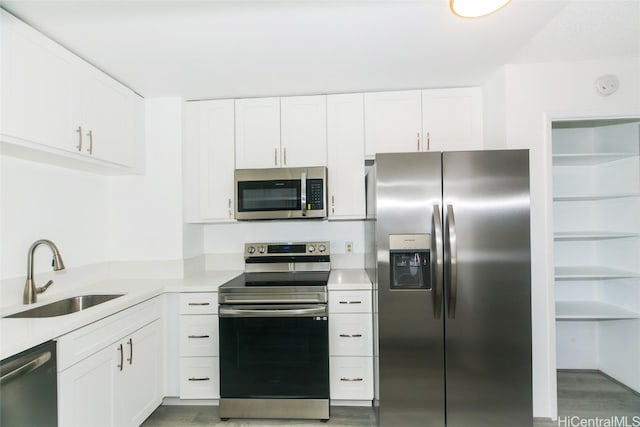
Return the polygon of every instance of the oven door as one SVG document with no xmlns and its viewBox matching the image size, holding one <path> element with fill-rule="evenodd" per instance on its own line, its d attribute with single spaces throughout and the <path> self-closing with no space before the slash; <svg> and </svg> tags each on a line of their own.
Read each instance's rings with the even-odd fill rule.
<svg viewBox="0 0 640 427">
<path fill-rule="evenodd" d="M 329 389 L 328 315 L 326 305 L 251 305 L 249 306 L 221 306 L 219 312 L 220 350 L 220 398 L 293 399 L 329 399 Z"/>
</svg>

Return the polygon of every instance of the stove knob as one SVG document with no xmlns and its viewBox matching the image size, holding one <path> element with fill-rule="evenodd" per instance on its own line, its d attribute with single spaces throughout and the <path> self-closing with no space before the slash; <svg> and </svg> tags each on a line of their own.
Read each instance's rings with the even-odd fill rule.
<svg viewBox="0 0 640 427">
<path fill-rule="evenodd" d="M 326 251 L 326 249 L 325 245 L 320 245 L 318 248 L 319 252 L 322 253 Z"/>
<path fill-rule="evenodd" d="M 313 245 L 309 245 L 308 247 L 308 251 L 309 253 L 313 253 L 315 251 L 315 247 Z"/>
<path fill-rule="evenodd" d="M 254 254 L 256 250 L 255 247 L 251 246 L 249 248 L 248 246 L 247 252 L 250 254 Z"/>
<path fill-rule="evenodd" d="M 259 249 L 259 253 L 261 254 L 263 254 L 267 251 L 266 250 L 265 246 L 260 246 Z"/>
</svg>

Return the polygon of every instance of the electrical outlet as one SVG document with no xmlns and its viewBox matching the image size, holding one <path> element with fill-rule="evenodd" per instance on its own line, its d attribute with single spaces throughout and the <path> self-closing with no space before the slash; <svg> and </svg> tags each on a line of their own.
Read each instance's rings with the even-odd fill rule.
<svg viewBox="0 0 640 427">
<path fill-rule="evenodd" d="M 345 245 L 345 249 L 346 253 L 352 253 L 353 251 L 353 242 L 346 242 Z"/>
</svg>

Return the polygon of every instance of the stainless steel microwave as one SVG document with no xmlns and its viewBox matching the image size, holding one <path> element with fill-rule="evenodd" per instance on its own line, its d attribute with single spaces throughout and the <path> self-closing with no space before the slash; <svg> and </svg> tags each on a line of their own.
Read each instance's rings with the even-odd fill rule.
<svg viewBox="0 0 640 427">
<path fill-rule="evenodd" d="M 235 174 L 235 191 L 236 207 L 235 214 L 237 220 L 326 218 L 327 214 L 326 201 L 327 167 L 307 167 L 302 168 L 244 169 L 236 169 Z"/>
</svg>

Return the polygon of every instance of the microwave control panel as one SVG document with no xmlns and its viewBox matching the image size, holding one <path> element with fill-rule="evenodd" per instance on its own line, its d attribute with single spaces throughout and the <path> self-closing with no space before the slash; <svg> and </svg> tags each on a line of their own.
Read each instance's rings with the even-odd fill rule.
<svg viewBox="0 0 640 427">
<path fill-rule="evenodd" d="M 324 200 L 323 179 L 307 179 L 307 210 L 320 210 L 324 209 Z"/>
</svg>

